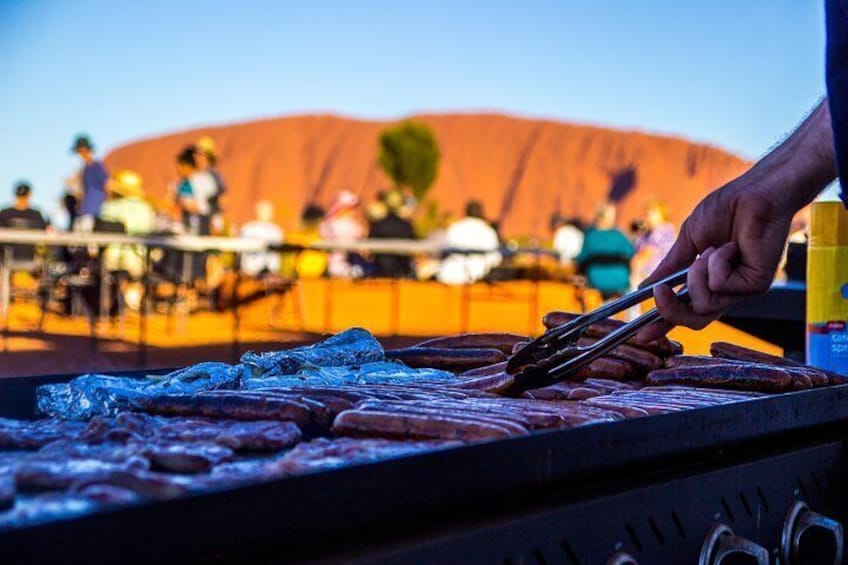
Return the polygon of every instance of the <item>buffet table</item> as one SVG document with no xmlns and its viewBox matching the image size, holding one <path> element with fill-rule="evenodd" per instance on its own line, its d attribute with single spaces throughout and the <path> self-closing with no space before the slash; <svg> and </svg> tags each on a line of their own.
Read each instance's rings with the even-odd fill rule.
<svg viewBox="0 0 848 565">
<path fill-rule="evenodd" d="M 89 233 L 73 232 L 51 233 L 42 231 L 5 229 L 0 228 L 0 309 L 4 333 L 8 331 L 8 311 L 11 295 L 11 275 L 14 268 L 12 245 L 27 245 L 49 247 L 93 247 L 99 250 L 112 245 L 125 245 L 142 246 L 146 249 L 145 272 L 149 275 L 151 266 L 150 253 L 153 248 L 165 249 L 184 253 L 183 260 L 184 273 L 190 261 L 188 253 L 215 251 L 235 253 L 237 264 L 243 253 L 266 251 L 267 247 L 265 243 L 253 239 L 207 236 L 178 235 L 168 236 L 135 236 L 112 233 Z M 139 363 L 145 364 L 147 341 L 147 303 L 149 286 L 144 284 L 139 320 Z M 231 302 L 233 349 L 237 351 L 239 325 L 238 299 Z M 100 284 L 99 314 L 101 319 L 105 316 L 106 301 L 106 285 Z M 236 277 L 232 295 L 237 296 L 239 270 L 235 268 Z M 105 280 L 107 273 L 101 260 L 100 281 Z M 97 328 L 93 328 L 95 337 Z"/>
</svg>

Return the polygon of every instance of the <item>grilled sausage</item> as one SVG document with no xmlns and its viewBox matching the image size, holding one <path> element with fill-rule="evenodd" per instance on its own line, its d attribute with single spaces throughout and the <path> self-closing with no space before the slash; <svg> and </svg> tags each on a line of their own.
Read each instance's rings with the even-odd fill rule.
<svg viewBox="0 0 848 565">
<path fill-rule="evenodd" d="M 424 367 L 456 371 L 463 371 L 474 368 L 506 361 L 506 355 L 498 349 L 490 348 L 470 348 L 458 349 L 427 347 L 411 347 L 386 351 L 386 358 L 403 362 L 409 367 L 418 368 Z"/>
<path fill-rule="evenodd" d="M 497 349 L 506 354 L 511 354 L 514 346 L 519 343 L 528 341 L 528 337 L 510 333 L 467 333 L 455 335 L 438 337 L 426 340 L 417 344 L 413 347 L 461 349 Z"/>
<path fill-rule="evenodd" d="M 663 366 L 663 361 L 656 354 L 641 348 L 626 344 L 622 344 L 611 350 L 606 355 L 612 358 L 625 361 L 629 363 L 643 374 L 649 371 L 657 369 Z M 577 346 L 590 346 L 597 342 L 596 338 L 582 337 L 577 342 Z M 595 377 L 602 375 L 591 375 Z"/>
<path fill-rule="evenodd" d="M 444 439 L 470 441 L 488 439 L 502 438 L 529 433 L 525 430 L 518 433 L 503 425 L 473 419 L 453 417 L 436 414 L 422 414 L 350 410 L 341 413 L 334 421 L 333 430 L 336 434 L 345 435 L 345 434 L 410 439 Z"/>
<path fill-rule="evenodd" d="M 471 389 L 489 392 L 501 392 L 507 390 L 515 381 L 514 376 L 509 374 L 504 371 L 499 371 L 501 372 L 473 377 L 454 386 L 463 389 Z"/>
<path fill-rule="evenodd" d="M 496 374 L 502 372 L 506 369 L 507 361 L 502 362 L 475 368 L 464 372 L 460 376 L 467 377 L 490 375 Z"/>
<path fill-rule="evenodd" d="M 617 358 L 602 357 L 595 360 L 587 366 L 577 372 L 574 376 L 574 380 L 581 381 L 592 378 L 608 379 L 610 380 L 621 381 L 637 377 L 640 373 L 630 361 Z"/>
<path fill-rule="evenodd" d="M 308 406 L 300 402 L 272 395 L 260 395 L 229 392 L 225 394 L 159 395 L 139 400 L 139 408 L 146 412 L 163 415 L 190 416 L 202 416 L 212 418 L 221 418 L 241 420 L 275 420 L 292 421 L 302 426 L 309 424 L 312 417 Z"/>
<path fill-rule="evenodd" d="M 848 378 L 837 373 L 831 371 L 809 366 L 792 360 L 724 342 L 716 342 L 710 345 L 710 351 L 713 356 L 719 358 L 745 362 L 759 363 L 783 367 L 803 368 L 809 371 L 814 371 L 826 375 L 828 382 L 824 384 L 843 384 L 848 382 Z"/>
<path fill-rule="evenodd" d="M 672 384 L 714 388 L 723 388 L 767 392 L 783 392 L 794 389 L 805 388 L 812 388 L 812 383 L 806 375 L 792 375 L 783 368 L 764 365 L 748 364 L 749 365 L 730 368 L 724 366 L 682 367 L 671 369 L 656 370 L 648 374 L 645 380 L 649 385 L 667 385 Z"/>
</svg>

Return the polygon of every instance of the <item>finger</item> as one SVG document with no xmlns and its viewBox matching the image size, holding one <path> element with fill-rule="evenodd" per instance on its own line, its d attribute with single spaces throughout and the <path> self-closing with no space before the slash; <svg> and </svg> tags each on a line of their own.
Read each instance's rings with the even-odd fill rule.
<svg viewBox="0 0 848 565">
<path fill-rule="evenodd" d="M 734 242 L 730 242 L 721 246 L 712 255 L 709 261 L 708 268 L 710 289 L 714 292 L 727 292 L 725 285 L 726 281 L 731 277 L 739 258 L 739 250 L 738 245 Z"/>
<path fill-rule="evenodd" d="M 642 288 L 649 285 L 686 267 L 694 260 L 697 255 L 697 250 L 691 239 L 685 231 L 681 230 L 681 233 L 667 254 L 654 271 L 639 286 Z"/>
<path fill-rule="evenodd" d="M 636 342 L 640 344 L 646 344 L 663 337 L 674 327 L 673 325 L 664 320 L 661 320 L 640 330 L 635 337 Z"/>
<path fill-rule="evenodd" d="M 708 272 L 709 261 L 716 249 L 710 247 L 694 262 L 690 268 L 687 279 L 687 287 L 689 292 L 692 312 L 701 315 L 712 315 L 719 312 L 714 303 L 714 293 L 710 290 L 708 281 L 709 271 Z"/>
<path fill-rule="evenodd" d="M 717 315 L 702 315 L 695 312 L 692 308 L 690 304 L 682 301 L 678 298 L 672 289 L 666 286 L 655 287 L 654 296 L 657 307 L 664 320 L 670 324 L 686 326 L 695 329 L 701 329 L 707 325 L 717 317 Z"/>
<path fill-rule="evenodd" d="M 721 247 L 711 259 L 709 265 L 709 284 L 712 291 L 724 294 L 748 295 L 757 294 L 766 290 L 772 281 L 774 273 L 764 264 L 752 264 L 740 263 L 739 246 L 735 243 L 728 243 Z"/>
</svg>

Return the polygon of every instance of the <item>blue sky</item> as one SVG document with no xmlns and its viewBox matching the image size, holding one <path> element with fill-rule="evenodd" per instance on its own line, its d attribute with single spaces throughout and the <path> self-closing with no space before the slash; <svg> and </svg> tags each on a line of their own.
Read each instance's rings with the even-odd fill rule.
<svg viewBox="0 0 848 565">
<path fill-rule="evenodd" d="M 712 143 L 753 159 L 768 149 L 808 111 L 823 93 L 824 3 L 818 0 L 569 0 L 479 1 L 469 0 L 387 1 L 228 1 L 0 0 L 0 202 L 7 202 L 14 180 L 25 177 L 35 183 L 37 204 L 52 209 L 64 179 L 78 165 L 67 149 L 77 131 L 89 132 L 102 151 L 131 140 L 189 127 L 305 112 L 330 112 L 361 117 L 397 117 L 420 111 L 496 111 L 668 133 Z"/>
</svg>

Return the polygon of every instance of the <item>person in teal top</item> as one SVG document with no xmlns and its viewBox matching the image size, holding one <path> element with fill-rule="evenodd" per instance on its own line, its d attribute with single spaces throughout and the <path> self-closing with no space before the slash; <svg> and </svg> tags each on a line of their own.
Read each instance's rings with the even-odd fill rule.
<svg viewBox="0 0 848 565">
<path fill-rule="evenodd" d="M 606 204 L 600 208 L 593 226 L 586 232 L 582 250 L 575 260 L 587 279 L 588 286 L 599 290 L 605 300 L 628 292 L 630 285 L 630 261 L 636 251 L 627 236 L 615 227 L 616 214 L 615 207 L 611 204 Z"/>
</svg>

